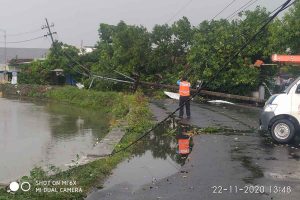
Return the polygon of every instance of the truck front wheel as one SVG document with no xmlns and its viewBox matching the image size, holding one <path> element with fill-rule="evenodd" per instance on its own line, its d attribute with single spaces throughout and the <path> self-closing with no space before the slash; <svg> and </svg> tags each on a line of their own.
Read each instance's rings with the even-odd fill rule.
<svg viewBox="0 0 300 200">
<path fill-rule="evenodd" d="M 294 138 L 295 134 L 295 125 L 289 120 L 285 119 L 282 119 L 275 121 L 271 128 L 271 135 L 273 139 L 279 143 L 289 143 Z"/>
</svg>

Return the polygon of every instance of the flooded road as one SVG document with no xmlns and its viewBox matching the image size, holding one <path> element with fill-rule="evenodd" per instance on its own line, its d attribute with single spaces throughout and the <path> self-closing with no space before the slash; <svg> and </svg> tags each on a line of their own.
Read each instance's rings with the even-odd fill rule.
<svg viewBox="0 0 300 200">
<path fill-rule="evenodd" d="M 0 98 L 0 156 L 1 160 L 0 171 L 0 183 L 7 183 L 29 173 L 32 168 L 40 166 L 44 167 L 53 165 L 59 167 L 71 162 L 91 150 L 96 141 L 104 137 L 108 130 L 108 124 L 109 120 L 105 113 L 101 113 L 90 110 L 77 108 L 73 106 L 46 102 L 34 102 L 12 99 Z"/>
<path fill-rule="evenodd" d="M 116 169 L 114 169 L 110 178 L 105 181 L 103 190 L 96 190 L 88 196 L 87 200 L 109 198 L 112 193 L 114 198 L 121 199 L 125 195 L 140 190 L 142 186 L 150 183 L 153 184 L 180 171 L 181 167 L 187 161 L 187 156 L 180 155 L 178 152 L 178 138 L 175 137 L 183 132 L 182 127 L 189 128 L 185 125 L 179 124 L 177 120 L 171 119 L 157 129 L 136 145 L 133 155 L 130 158 L 119 164 Z M 192 145 L 188 146 L 189 150 L 192 150 Z"/>
<path fill-rule="evenodd" d="M 298 136 L 292 144 L 286 145 L 279 145 L 274 143 L 268 134 L 264 134 L 257 131 L 259 113 L 260 109 L 252 107 L 200 104 L 191 103 L 192 120 L 182 120 L 191 125 L 203 128 L 216 127 L 224 128 L 225 132 L 221 129 L 217 132 L 209 133 L 202 132 L 193 136 L 194 145 L 191 154 L 182 164 L 176 157 L 176 148 L 169 148 L 176 140 L 174 135 L 167 140 L 160 141 L 163 135 L 168 135 L 169 130 L 158 128 L 164 133 L 153 135 L 155 139 L 147 138 L 157 142 L 150 144 L 152 156 L 136 155 L 130 160 L 121 163 L 104 185 L 104 189 L 96 190 L 88 196 L 87 200 L 103 199 L 108 200 L 145 199 L 143 200 L 163 199 L 174 200 L 189 199 L 193 200 L 200 199 L 264 199 L 277 200 L 286 199 L 300 199 L 300 140 Z M 177 102 L 167 100 L 159 102 L 152 109 L 153 113 L 159 117 L 165 112 L 170 112 L 177 107 Z M 148 175 L 147 169 L 152 167 L 154 180 L 148 179 L 148 183 L 139 180 Z M 164 162 L 159 170 L 155 168 L 154 158 Z M 139 164 L 133 164 L 140 159 L 147 167 L 143 171 Z M 155 171 L 163 171 L 167 172 L 157 179 L 155 177 Z M 127 184 L 126 180 L 133 180 L 134 187 Z M 160 155 L 172 155 L 167 157 L 156 157 L 156 151 Z M 172 170 L 173 163 L 177 163 L 176 170 Z M 171 160 L 167 158 L 172 158 L 172 166 L 167 164 Z M 168 176 L 167 171 L 174 174 Z M 117 181 L 119 177 L 123 181 Z M 148 145 L 144 146 L 149 149 Z"/>
</svg>

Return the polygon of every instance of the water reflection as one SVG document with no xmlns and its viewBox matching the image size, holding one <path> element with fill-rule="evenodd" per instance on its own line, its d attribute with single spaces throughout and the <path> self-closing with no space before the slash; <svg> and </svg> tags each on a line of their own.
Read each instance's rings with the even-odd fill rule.
<svg viewBox="0 0 300 200">
<path fill-rule="evenodd" d="M 178 164 L 183 165 L 186 160 L 181 157 L 187 157 L 187 155 L 180 154 L 178 142 L 181 137 L 182 139 L 184 134 L 189 137 L 190 143 L 189 150 L 191 150 L 192 144 L 192 138 L 190 134 L 193 128 L 186 124 L 181 123 L 180 121 L 176 121 L 175 119 L 171 119 L 159 127 L 147 137 L 135 148 L 134 155 L 139 156 L 143 155 L 146 151 L 150 151 L 154 159 L 160 158 L 161 159 L 166 159 L 169 157 Z"/>
<path fill-rule="evenodd" d="M 103 133 L 107 133 L 108 129 L 108 124 L 109 118 L 106 113 L 100 112 L 96 112 L 88 109 L 76 108 L 73 106 L 60 104 L 48 103 L 45 107 L 45 111 L 52 114 L 49 119 L 51 126 L 52 137 L 66 140 L 75 136 L 73 135 L 83 134 L 91 132 L 95 138 L 101 138 L 104 136 Z"/>
<path fill-rule="evenodd" d="M 177 154 L 178 152 L 177 161 L 179 162 L 183 165 L 189 154 L 191 153 L 193 145 L 193 137 L 192 139 L 193 132 L 192 127 L 189 126 L 184 124 L 179 124 L 178 129 L 177 127 L 178 132 L 176 136 L 177 142 Z M 179 160 L 181 161 L 178 161 Z"/>
<path fill-rule="evenodd" d="M 178 150 L 178 140 L 183 134 L 186 135 L 193 129 L 187 125 L 182 124 L 175 120 L 171 119 L 159 127 L 142 141 L 135 146 L 133 156 L 129 159 L 119 164 L 117 168 L 113 172 L 112 176 L 104 183 L 104 190 L 100 190 L 90 195 L 87 199 L 92 199 L 106 190 L 118 190 L 122 188 L 128 188 L 128 190 L 134 191 L 143 185 L 149 183 L 154 183 L 158 180 L 169 176 L 179 171 L 181 167 L 186 161 L 188 157 L 186 153 L 183 156 Z M 191 152 L 192 138 L 188 136 L 191 145 L 189 145 L 189 153 Z"/>
</svg>

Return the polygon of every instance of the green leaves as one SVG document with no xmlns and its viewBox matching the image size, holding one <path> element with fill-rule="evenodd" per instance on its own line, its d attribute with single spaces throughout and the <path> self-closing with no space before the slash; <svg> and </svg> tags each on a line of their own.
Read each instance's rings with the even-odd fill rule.
<svg viewBox="0 0 300 200">
<path fill-rule="evenodd" d="M 286 14 L 281 22 L 282 22 L 282 30 L 283 36 L 282 40 L 289 45 L 287 47 L 291 49 L 291 53 L 300 53 L 300 7 L 300 2 L 298 1 L 296 1 L 295 5 L 289 10 L 291 11 Z"/>
<path fill-rule="evenodd" d="M 76 48 L 65 44 L 56 42 L 46 60 L 43 64 L 34 63 L 31 68 L 34 78 L 30 79 L 39 83 L 45 80 L 44 72 L 57 68 L 63 68 L 65 72 L 81 78 L 74 69 L 80 69 L 79 62 L 96 74 L 118 78 L 123 78 L 115 74 L 114 69 L 130 76 L 139 77 L 140 80 L 174 84 L 181 75 L 187 74 L 190 81 L 195 85 L 196 81 L 200 79 L 209 82 L 207 89 L 231 93 L 246 94 L 257 89 L 258 85 L 266 79 L 270 79 L 277 71 L 270 68 L 262 69 L 252 67 L 256 60 L 261 60 L 267 63 L 271 63 L 271 55 L 275 53 L 285 53 L 288 48 L 290 53 L 295 54 L 300 53 L 300 3 L 298 0 L 293 7 L 281 18 L 277 19 L 270 24 L 265 31 L 242 52 L 228 64 L 229 59 L 256 33 L 267 20 L 270 14 L 265 8 L 258 7 L 252 11 L 245 11 L 240 13 L 237 19 L 230 21 L 224 19 L 201 22 L 197 27 L 193 26 L 185 16 L 172 24 L 155 25 L 151 32 L 142 26 L 130 25 L 121 20 L 116 26 L 103 23 L 99 25 L 99 40 L 96 45 L 96 50 L 90 54 L 79 55 Z M 105 90 L 118 90 L 129 89 L 124 84 L 106 81 L 95 80 L 93 86 L 98 89 Z M 90 84 L 91 79 L 84 79 L 85 84 Z M 41 80 L 36 76 L 38 72 L 42 75 Z M 226 70 L 221 70 L 224 66 Z"/>
</svg>

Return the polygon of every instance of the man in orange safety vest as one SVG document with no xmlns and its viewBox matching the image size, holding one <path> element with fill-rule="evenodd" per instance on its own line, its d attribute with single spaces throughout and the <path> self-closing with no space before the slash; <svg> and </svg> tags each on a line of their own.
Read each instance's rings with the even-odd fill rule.
<svg viewBox="0 0 300 200">
<path fill-rule="evenodd" d="M 190 86 L 191 86 L 189 82 L 187 81 L 186 77 L 181 78 L 183 79 L 177 81 L 177 85 L 179 85 L 179 92 L 180 96 L 179 103 L 180 108 L 179 117 L 182 118 L 184 113 L 184 106 L 182 106 L 185 102 L 186 114 L 188 119 L 189 119 L 191 115 L 190 110 L 190 101 L 187 100 L 190 98 Z"/>
</svg>

